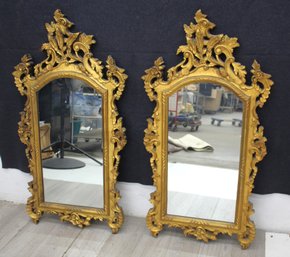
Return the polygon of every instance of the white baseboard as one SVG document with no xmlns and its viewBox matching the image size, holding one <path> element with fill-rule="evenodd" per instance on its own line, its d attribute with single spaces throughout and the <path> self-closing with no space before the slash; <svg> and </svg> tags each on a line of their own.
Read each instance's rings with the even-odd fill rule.
<svg viewBox="0 0 290 257">
<path fill-rule="evenodd" d="M 290 231 L 290 195 L 278 194 L 272 194 L 264 195 L 252 194 L 251 199 L 254 205 L 255 213 L 252 217 L 255 223 L 257 228 L 267 231 L 289 233 Z M 122 197 L 120 201 L 120 206 L 122 206 L 125 215 L 141 217 L 145 217 L 151 205 L 149 201 L 150 193 L 154 191 L 154 187 L 143 185 L 136 183 L 118 182 L 117 185 Z M 0 200 L 11 201 L 17 203 L 25 203 L 30 194 L 27 189 L 27 183 L 32 180 L 31 175 L 22 172 L 16 169 L 0 169 Z"/>
</svg>

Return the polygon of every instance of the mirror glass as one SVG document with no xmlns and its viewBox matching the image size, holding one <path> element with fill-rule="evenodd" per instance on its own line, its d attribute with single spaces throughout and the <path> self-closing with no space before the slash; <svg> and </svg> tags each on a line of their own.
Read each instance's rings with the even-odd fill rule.
<svg viewBox="0 0 290 257">
<path fill-rule="evenodd" d="M 104 191 L 103 187 L 104 183 L 103 164 L 103 134 L 102 111 L 102 98 L 101 94 L 81 80 L 66 78 L 63 78 L 52 81 L 38 92 L 38 99 L 40 142 L 41 150 L 44 197 L 45 202 L 57 203 L 99 208 L 103 208 L 104 204 Z"/>
<path fill-rule="evenodd" d="M 167 209 L 168 214 L 204 219 L 230 222 L 234 222 L 237 196 L 240 156 L 240 149 L 242 133 L 243 105 L 242 101 L 231 91 L 222 86 L 206 83 L 189 84 L 174 94 L 169 97 L 168 106 L 168 164 Z"/>
</svg>

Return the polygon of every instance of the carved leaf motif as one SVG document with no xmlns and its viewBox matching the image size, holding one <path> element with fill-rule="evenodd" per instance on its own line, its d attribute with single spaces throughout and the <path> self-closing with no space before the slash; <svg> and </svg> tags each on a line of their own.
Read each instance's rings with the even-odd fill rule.
<svg viewBox="0 0 290 257">
<path fill-rule="evenodd" d="M 66 221 L 70 222 L 74 225 L 76 225 L 80 227 L 89 226 L 90 224 L 90 220 L 93 218 L 90 216 L 83 216 L 77 213 L 72 212 L 74 213 L 65 212 L 64 214 L 59 214 L 61 215 L 60 219 L 62 220 L 60 221 Z"/>
<path fill-rule="evenodd" d="M 101 61 L 95 58 L 90 58 L 91 67 L 96 73 L 97 74 L 98 74 L 101 79 L 102 76 L 102 72 L 103 68 L 102 63 Z"/>
<path fill-rule="evenodd" d="M 53 34 L 55 31 L 55 29 L 53 23 L 51 23 L 51 25 L 48 23 L 46 23 L 45 26 L 49 34 Z"/>
<path fill-rule="evenodd" d="M 231 38 L 226 35 L 222 38 L 221 44 L 229 49 L 231 52 L 232 53 L 234 48 L 238 47 L 239 45 L 238 41 L 237 43 L 237 38 Z"/>
<path fill-rule="evenodd" d="M 243 82 L 244 83 L 246 82 L 245 75 L 246 77 L 246 73 L 245 66 L 240 64 L 241 63 L 235 62 L 231 65 L 233 65 L 234 71 L 234 72 Z"/>
<path fill-rule="evenodd" d="M 32 57 L 28 54 L 24 55 L 21 59 L 21 62 L 24 63 L 25 63 L 26 67 L 30 67 L 28 66 L 32 65 Z"/>
<path fill-rule="evenodd" d="M 202 240 L 206 242 L 208 242 L 208 240 L 215 240 L 217 239 L 216 235 L 218 234 L 217 232 L 213 233 L 209 231 L 208 231 L 202 227 L 198 227 L 196 228 L 184 228 L 184 235 L 190 235 L 195 236 L 198 240 Z"/>
<path fill-rule="evenodd" d="M 253 67 L 252 73 L 254 73 L 258 71 L 261 71 L 260 65 L 255 59 L 252 65 L 252 69 Z"/>
<path fill-rule="evenodd" d="M 191 22 L 189 26 L 185 24 L 184 26 L 184 30 L 186 34 L 187 37 L 190 38 L 192 37 L 192 35 L 196 30 L 196 25 L 195 25 L 192 23 Z"/>
<path fill-rule="evenodd" d="M 193 53 L 197 52 L 196 47 L 196 46 L 195 42 L 194 42 L 190 40 L 187 45 L 183 45 L 178 48 L 177 53 L 177 54 L 182 53 L 184 54 L 189 53 Z M 194 54 L 198 57 L 200 55 L 198 54 Z"/>
<path fill-rule="evenodd" d="M 79 35 L 81 33 L 70 33 L 68 37 L 65 41 L 68 49 L 69 48 L 70 48 L 75 41 Z"/>
<path fill-rule="evenodd" d="M 161 70 L 165 67 L 163 66 L 164 62 L 163 59 L 164 58 L 160 57 L 156 59 L 154 63 L 155 66 L 160 68 L 158 69 Z"/>
<path fill-rule="evenodd" d="M 63 17 L 64 19 L 64 16 L 62 12 L 58 9 L 54 12 L 54 17 L 55 21 L 59 22 Z"/>
<path fill-rule="evenodd" d="M 83 43 L 85 45 L 90 46 L 96 42 L 93 38 L 93 36 L 91 35 L 87 35 L 84 33 L 82 33 L 79 38 L 79 42 Z"/>
<path fill-rule="evenodd" d="M 270 91 L 273 84 L 273 81 L 270 79 L 271 77 L 272 76 L 261 71 L 261 68 L 259 63 L 255 60 L 253 61 L 251 73 L 253 74 L 252 77 L 252 86 L 259 92 L 260 96 L 258 101 L 258 105 L 259 107 L 263 107 L 264 104 L 267 100 L 270 94 Z"/>
<path fill-rule="evenodd" d="M 56 30 L 56 38 L 59 50 L 60 48 L 61 50 L 64 46 L 64 43 L 63 36 L 60 30 Z"/>
<path fill-rule="evenodd" d="M 59 50 L 58 45 L 56 39 L 57 38 L 53 38 L 55 37 L 49 35 L 48 37 L 49 41 L 49 44 L 52 46 L 47 49 L 51 48 L 57 53 L 60 55 L 62 55 L 62 53 L 60 49 Z"/>
<path fill-rule="evenodd" d="M 198 23 L 202 20 L 206 20 L 207 15 L 203 14 L 200 8 L 195 14 L 195 17 L 194 18 L 197 23 Z"/>
<path fill-rule="evenodd" d="M 108 56 L 106 63 L 107 61 L 107 68 L 111 71 L 115 71 L 115 67 L 116 65 L 114 59 L 110 56 Z"/>
<path fill-rule="evenodd" d="M 115 84 L 115 85 L 117 89 L 115 92 L 114 96 L 116 100 L 119 100 L 123 92 L 125 84 L 125 80 L 126 80 L 128 76 L 125 74 L 124 73 L 125 70 L 117 66 L 114 59 L 109 55 L 106 62 L 107 62 L 106 69 L 107 67 L 107 74 L 108 80 Z"/>
<path fill-rule="evenodd" d="M 21 63 L 16 66 L 15 66 L 13 74 L 16 86 L 19 91 L 21 95 L 25 95 L 27 93 L 27 89 L 25 83 L 26 80 L 29 75 L 30 69 L 33 63 L 32 64 L 32 59 L 30 55 L 24 55 L 21 59 Z"/>
<path fill-rule="evenodd" d="M 155 86 L 162 81 L 162 71 L 164 68 L 163 62 L 164 64 L 164 62 L 162 57 L 158 57 L 154 62 L 154 66 L 152 68 L 145 70 L 145 74 L 146 73 L 142 78 L 143 79 L 145 83 L 144 87 L 146 92 L 149 97 L 150 100 L 152 101 L 156 99 L 156 93 L 154 89 Z"/>
<path fill-rule="evenodd" d="M 204 44 L 203 40 L 204 34 L 200 33 L 202 32 L 198 32 L 197 31 L 195 40 L 196 44 L 198 53 L 201 53 L 202 54 L 203 50 L 202 52 Z M 200 56 L 199 54 L 198 56 Z"/>
<path fill-rule="evenodd" d="M 183 45 L 179 47 L 177 51 L 177 54 L 186 52 L 187 50 L 188 52 L 188 45 Z"/>
<path fill-rule="evenodd" d="M 212 51 L 213 48 L 221 41 L 222 37 L 222 35 L 218 35 L 216 36 L 212 36 L 207 43 L 207 48 L 209 52 Z"/>
<path fill-rule="evenodd" d="M 45 43 L 41 46 L 41 50 L 47 50 L 51 48 L 49 47 L 51 47 L 49 43 Z"/>
</svg>

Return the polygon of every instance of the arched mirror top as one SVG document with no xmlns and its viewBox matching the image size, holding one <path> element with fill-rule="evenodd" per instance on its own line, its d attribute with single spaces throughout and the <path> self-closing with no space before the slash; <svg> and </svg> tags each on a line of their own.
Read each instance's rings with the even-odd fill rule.
<svg viewBox="0 0 290 257">
<path fill-rule="evenodd" d="M 197 76 L 197 78 L 194 74 L 191 76 L 186 76 L 172 83 L 172 85 L 168 86 L 163 86 L 160 92 L 162 95 L 162 97 L 168 98 L 177 92 L 191 84 L 209 84 L 218 85 L 223 87 L 231 91 L 236 95 L 243 101 L 247 101 L 249 100 L 251 96 L 248 91 L 241 90 L 241 88 L 233 85 L 234 84 L 224 79 L 216 78 L 212 78 L 209 76 Z"/>
</svg>

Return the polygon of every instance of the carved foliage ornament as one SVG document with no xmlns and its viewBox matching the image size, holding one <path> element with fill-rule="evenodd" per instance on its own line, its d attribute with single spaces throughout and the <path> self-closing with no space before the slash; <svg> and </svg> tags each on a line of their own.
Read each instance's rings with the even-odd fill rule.
<svg viewBox="0 0 290 257">
<path fill-rule="evenodd" d="M 33 66 L 32 60 L 29 55 L 24 55 L 13 73 L 16 85 L 21 95 L 26 96 L 27 98 L 24 110 L 21 114 L 21 120 L 19 123 L 19 131 L 20 140 L 27 146 L 26 151 L 26 155 L 28 159 L 30 171 L 33 177 L 33 181 L 29 183 L 29 190 L 32 195 L 28 200 L 27 205 L 27 211 L 34 222 L 38 222 L 40 217 L 43 212 L 53 213 L 59 215 L 62 220 L 68 221 L 75 225 L 82 227 L 90 224 L 90 220 L 108 220 L 108 223 L 113 232 L 117 232 L 123 222 L 123 215 L 121 207 L 118 206 L 119 194 L 115 187 L 117 177 L 120 158 L 119 152 L 122 150 L 126 143 L 125 129 L 122 125 L 122 118 L 119 116 L 115 102 L 121 97 L 127 76 L 121 68 L 117 67 L 113 58 L 109 55 L 104 68 L 101 61 L 93 57 L 90 48 L 95 42 L 92 35 L 79 32 L 74 33 L 69 30 L 73 24 L 64 16 L 60 10 L 56 10 L 54 14 L 54 21 L 44 24 L 48 33 L 48 42 L 43 44 L 41 49 L 46 53 L 47 57 L 44 61 Z M 35 103 L 36 93 L 46 83 L 51 80 L 60 78 L 65 76 L 82 79 L 90 83 L 92 87 L 98 89 L 102 84 L 102 90 L 107 92 L 107 101 L 108 111 L 104 115 L 103 120 L 108 123 L 107 125 L 109 133 L 109 145 L 104 147 L 104 171 L 105 175 L 108 179 L 105 183 L 105 194 L 104 209 L 92 211 L 84 208 L 75 209 L 61 206 L 57 204 L 52 204 L 48 205 L 42 201 L 41 195 L 43 192 L 43 187 L 37 183 L 41 174 L 40 167 L 40 153 L 36 146 L 37 140 L 36 131 L 38 131 L 38 126 L 35 116 L 37 108 Z"/>
<path fill-rule="evenodd" d="M 273 82 L 270 80 L 271 76 L 261 71 L 258 61 L 253 62 L 251 73 L 252 73 L 251 85 L 246 85 L 246 72 L 245 67 L 234 59 L 233 52 L 239 45 L 237 38 L 231 38 L 226 35 L 214 35 L 209 32 L 216 26 L 209 21 L 200 9 L 195 15 L 195 22 L 184 26 L 186 37 L 186 44 L 179 47 L 176 54 L 183 54 L 183 59 L 179 64 L 167 70 L 167 79 L 163 80 L 164 63 L 162 57 L 155 60 L 154 66 L 146 70 L 143 78 L 146 91 L 150 100 L 155 101 L 156 105 L 152 117 L 148 119 L 148 126 L 145 132 L 144 143 L 147 150 L 151 155 L 150 162 L 153 173 L 153 182 L 157 190 L 151 194 L 151 202 L 153 206 L 147 214 L 147 226 L 156 237 L 164 225 L 181 228 L 185 235 L 191 235 L 202 241 L 216 240 L 219 233 L 231 235 L 236 233 L 242 247 L 247 248 L 255 236 L 255 225 L 249 218 L 253 211 L 252 205 L 248 200 L 252 190 L 257 171 L 256 164 L 262 160 L 266 154 L 266 139 L 263 135 L 263 128 L 260 124 L 256 110 L 257 106 L 261 108 L 268 99 Z M 162 122 L 169 111 L 164 99 L 177 90 L 178 86 L 183 85 L 189 82 L 211 82 L 217 84 L 222 84 L 233 90 L 245 103 L 244 110 L 248 126 L 243 128 L 247 133 L 247 139 L 243 140 L 244 151 L 241 160 L 243 164 L 240 170 L 239 181 L 240 185 L 237 200 L 237 207 L 235 224 L 205 220 L 190 219 L 178 216 L 173 217 L 166 214 L 165 199 L 167 191 L 163 177 L 168 168 L 165 162 L 165 141 L 161 136 L 168 133 L 162 130 Z"/>
</svg>

